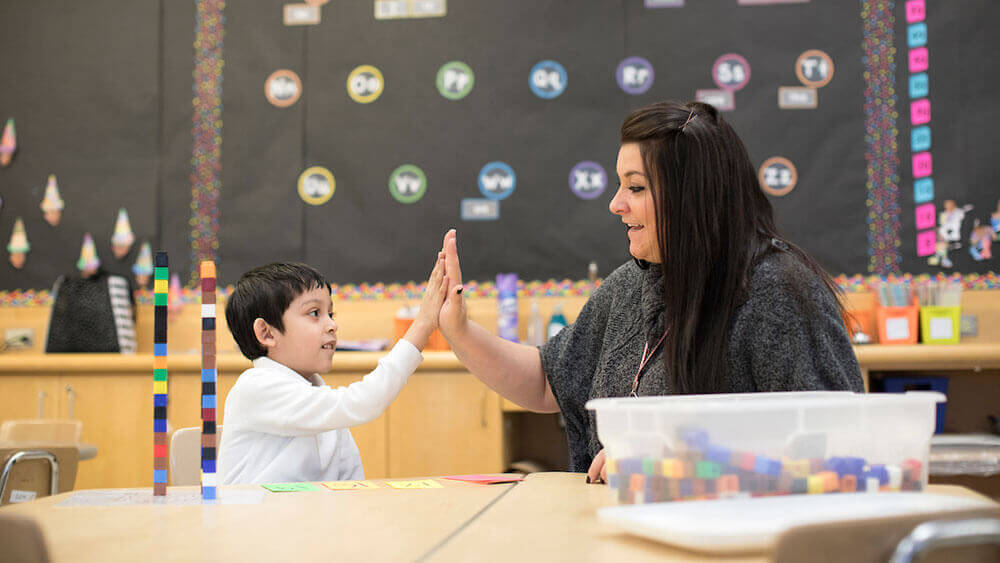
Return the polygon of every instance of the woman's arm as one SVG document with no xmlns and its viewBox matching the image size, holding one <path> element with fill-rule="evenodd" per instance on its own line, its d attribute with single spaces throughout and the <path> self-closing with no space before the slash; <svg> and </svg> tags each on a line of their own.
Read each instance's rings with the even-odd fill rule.
<svg viewBox="0 0 1000 563">
<path fill-rule="evenodd" d="M 540 355 L 537 348 L 508 341 L 496 336 L 468 318 L 463 296 L 462 278 L 457 251 L 457 236 L 455 230 L 449 230 L 444 239 L 445 264 L 446 276 L 451 285 L 440 314 L 440 329 L 459 360 L 478 378 L 489 387 L 508 399 L 527 409 L 538 412 L 558 412 L 559 408 L 542 368 Z"/>
</svg>

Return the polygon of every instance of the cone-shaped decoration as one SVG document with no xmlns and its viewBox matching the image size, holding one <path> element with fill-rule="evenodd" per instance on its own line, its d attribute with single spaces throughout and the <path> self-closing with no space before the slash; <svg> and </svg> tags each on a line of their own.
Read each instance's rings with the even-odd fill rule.
<svg viewBox="0 0 1000 563">
<path fill-rule="evenodd" d="M 17 148 L 16 141 L 16 132 L 13 118 L 9 118 L 0 137 L 0 166 L 5 167 L 9 165 Z"/>
<path fill-rule="evenodd" d="M 171 276 L 168 291 L 168 313 L 175 316 L 183 309 L 182 296 L 182 291 L 180 279 L 177 273 L 173 273 Z"/>
<path fill-rule="evenodd" d="M 145 287 L 148 283 L 153 273 L 153 268 L 151 248 L 148 242 L 143 242 L 137 259 L 132 269 L 138 284 L 141 287 Z"/>
<path fill-rule="evenodd" d="M 124 208 L 120 208 L 118 214 L 114 232 L 111 240 L 114 255 L 118 259 L 123 258 L 129 251 L 135 239 L 134 235 L 131 228 L 127 212 Z"/>
<path fill-rule="evenodd" d="M 51 174 L 48 178 L 44 199 L 40 205 L 44 215 L 45 220 L 52 226 L 57 226 L 61 219 L 61 214 L 64 207 L 64 202 L 61 198 L 55 174 Z"/>
<path fill-rule="evenodd" d="M 24 265 L 26 259 L 26 255 L 30 250 L 30 245 L 27 238 L 22 218 L 17 216 L 10 240 L 7 246 L 7 250 L 9 254 L 9 260 L 13 267 L 20 270 Z"/>
<path fill-rule="evenodd" d="M 85 278 L 95 273 L 100 265 L 100 260 L 97 255 L 95 245 L 90 233 L 85 233 L 80 255 L 77 264 L 78 271 L 79 269 Z"/>
</svg>

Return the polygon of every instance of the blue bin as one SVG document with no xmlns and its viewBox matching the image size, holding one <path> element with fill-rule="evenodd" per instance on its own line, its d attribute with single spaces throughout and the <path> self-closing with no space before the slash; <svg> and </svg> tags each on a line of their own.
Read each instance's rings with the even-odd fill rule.
<svg viewBox="0 0 1000 563">
<path fill-rule="evenodd" d="M 921 390 L 937 391 L 947 395 L 948 383 L 948 376 L 925 376 L 923 377 L 888 377 L 883 380 L 884 388 L 885 392 L 901 393 L 906 391 Z M 935 434 L 939 434 L 943 432 L 944 428 L 946 403 L 939 403 L 936 407 L 936 415 Z"/>
</svg>

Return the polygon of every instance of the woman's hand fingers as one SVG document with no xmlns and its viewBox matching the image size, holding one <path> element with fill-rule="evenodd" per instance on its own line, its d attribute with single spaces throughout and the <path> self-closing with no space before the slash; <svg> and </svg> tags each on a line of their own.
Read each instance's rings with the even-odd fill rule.
<svg viewBox="0 0 1000 563">
<path fill-rule="evenodd" d="M 595 457 L 591 464 L 587 474 L 587 483 L 603 483 L 606 481 L 605 454 L 603 448 Z"/>
<path fill-rule="evenodd" d="M 450 340 L 460 334 L 466 325 L 467 317 L 463 295 L 462 276 L 457 251 L 457 237 L 455 229 L 451 229 L 446 234 L 443 241 L 444 263 L 444 276 L 447 280 L 446 298 L 440 313 L 439 325 L 445 337 Z"/>
<path fill-rule="evenodd" d="M 454 287 L 450 288 L 449 294 L 454 293 L 451 289 L 455 289 L 462 284 L 462 275 L 457 250 L 457 234 L 454 228 L 445 233 L 443 248 L 445 253 L 446 273 Z"/>
</svg>

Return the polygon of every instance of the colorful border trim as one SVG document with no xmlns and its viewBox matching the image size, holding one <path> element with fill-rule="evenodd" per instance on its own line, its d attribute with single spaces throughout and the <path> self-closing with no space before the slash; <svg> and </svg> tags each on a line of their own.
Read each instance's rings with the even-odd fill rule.
<svg viewBox="0 0 1000 563">
<path fill-rule="evenodd" d="M 1000 273 L 989 272 L 982 274 L 924 274 L 835 276 L 833 281 L 847 293 L 857 293 L 871 291 L 876 284 L 889 281 L 914 281 L 945 280 L 961 282 L 966 290 L 1000 290 Z M 405 283 L 389 283 L 331 285 L 334 300 L 360 301 L 365 300 L 421 299 L 424 289 L 424 283 L 409 282 Z M 544 281 L 518 281 L 518 296 L 522 298 L 537 297 L 587 297 L 601 282 L 558 280 Z M 49 290 L 0 291 L 0 307 L 51 306 L 53 300 Z M 494 282 L 473 282 L 465 282 L 465 295 L 480 298 L 494 298 L 498 295 Z M 185 288 L 181 291 L 180 298 L 182 304 L 196 304 L 200 302 L 200 286 L 196 288 Z M 154 293 L 148 289 L 142 289 L 135 293 L 137 304 L 149 305 L 154 303 Z M 228 298 L 234 289 L 232 285 L 216 289 L 220 298 Z"/>
<path fill-rule="evenodd" d="M 223 13 L 225 6 L 224 0 L 195 0 L 196 9 L 194 53 L 194 68 L 192 132 L 193 140 L 190 177 L 192 198 L 191 207 L 191 268 L 189 285 L 196 285 L 199 281 L 198 269 L 192 266 L 207 260 L 217 261 L 220 212 L 218 208 L 221 170 L 222 117 L 223 47 L 225 17 Z"/>
<path fill-rule="evenodd" d="M 904 281 L 914 283 L 930 281 L 949 281 L 961 283 L 964 289 L 973 290 L 993 290 L 1000 289 L 1000 274 L 992 272 L 981 274 L 962 274 L 958 273 L 948 274 L 943 273 L 933 274 L 922 274 L 914 275 L 910 274 L 871 276 L 856 275 L 852 276 L 841 275 L 833 278 L 835 283 L 848 293 L 857 293 L 873 291 L 875 286 L 879 283 Z"/>
<path fill-rule="evenodd" d="M 863 22 L 863 58 L 865 86 L 865 101 L 864 105 L 867 177 L 868 237 L 869 273 L 884 275 L 898 272 L 902 258 L 900 250 L 899 183 L 898 129 L 896 123 L 898 116 L 897 104 L 898 98 L 895 88 L 895 51 L 894 34 L 895 18 L 893 14 L 895 3 L 891 0 L 861 0 L 861 18 Z"/>
</svg>

